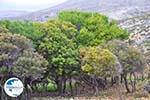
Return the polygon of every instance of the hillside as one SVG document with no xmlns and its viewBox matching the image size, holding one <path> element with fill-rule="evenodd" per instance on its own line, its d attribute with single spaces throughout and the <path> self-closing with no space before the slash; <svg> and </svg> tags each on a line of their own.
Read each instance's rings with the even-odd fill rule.
<svg viewBox="0 0 150 100">
<path fill-rule="evenodd" d="M 128 40 L 126 41 L 128 42 L 132 45 L 140 50 L 146 55 L 147 59 L 148 59 L 149 59 L 150 55 L 150 15 L 145 15 L 143 16 L 131 18 L 124 20 L 120 21 L 119 25 L 123 28 L 126 29 L 131 32 L 131 34 Z M 149 60 L 147 60 L 147 64 L 149 64 L 150 66 L 150 62 Z"/>
<path fill-rule="evenodd" d="M 4 11 L 0 10 L 0 19 L 4 18 L 8 18 L 13 17 L 21 16 L 31 13 L 26 11 L 22 11 L 10 10 L 6 10 Z"/>
<path fill-rule="evenodd" d="M 39 11 L 32 13 L 29 14 L 24 16 L 18 17 L 10 17 L 6 19 L 8 19 L 15 20 L 13 19 L 18 19 L 22 20 L 26 19 L 34 21 L 44 21 L 50 18 L 52 18 L 56 17 L 57 13 L 64 10 L 77 10 L 86 11 L 99 12 L 108 16 L 111 18 L 118 20 L 118 19 L 131 18 L 136 16 L 140 16 L 145 14 L 149 14 L 150 8 L 150 4 L 149 0 L 115 0 L 69 0 L 61 4 L 54 6 L 50 8 Z"/>
</svg>

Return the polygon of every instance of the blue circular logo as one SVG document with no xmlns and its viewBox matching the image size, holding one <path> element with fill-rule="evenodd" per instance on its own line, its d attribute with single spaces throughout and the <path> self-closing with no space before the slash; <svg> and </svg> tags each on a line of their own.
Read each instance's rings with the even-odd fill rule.
<svg viewBox="0 0 150 100">
<path fill-rule="evenodd" d="M 11 78 L 7 80 L 4 85 L 4 89 L 7 95 L 11 97 L 18 97 L 20 94 L 21 96 L 21 94 L 23 91 L 24 86 L 23 85 L 22 81 L 17 78 Z"/>
</svg>

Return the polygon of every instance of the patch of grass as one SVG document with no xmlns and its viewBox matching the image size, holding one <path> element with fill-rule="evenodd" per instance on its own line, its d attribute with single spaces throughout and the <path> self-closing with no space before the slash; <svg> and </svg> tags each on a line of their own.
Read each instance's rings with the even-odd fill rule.
<svg viewBox="0 0 150 100">
<path fill-rule="evenodd" d="M 83 94 L 79 95 L 81 97 L 74 97 L 73 96 L 73 100 L 115 100 L 119 100 L 119 95 L 117 87 L 117 85 L 114 85 L 114 86 L 102 91 L 100 91 L 100 93 L 96 96 L 93 95 L 95 94 L 91 95 L 86 95 L 88 94 L 82 95 Z M 146 81 L 146 80 L 143 81 L 139 80 L 141 81 L 137 81 L 137 86 L 136 84 L 137 90 L 135 92 L 127 94 L 126 91 L 124 84 L 121 84 L 121 91 L 122 99 L 125 100 L 150 100 L 150 97 L 148 93 L 141 88 L 145 85 Z M 72 99 L 68 98 L 55 97 L 51 98 L 52 97 L 48 97 L 46 98 L 35 98 L 32 100 L 72 100 Z M 68 82 L 66 88 L 68 92 L 69 88 L 70 90 Z M 89 91 L 91 91 L 90 89 Z"/>
<path fill-rule="evenodd" d="M 134 96 L 136 98 L 144 98 L 142 97 L 146 98 L 149 98 L 149 94 L 148 94 L 144 92 L 137 92 L 139 93 L 135 93 Z"/>
<path fill-rule="evenodd" d="M 37 86 L 37 91 L 40 92 L 42 91 L 42 86 L 40 85 Z"/>
<path fill-rule="evenodd" d="M 46 88 L 46 91 L 56 91 L 57 90 L 57 86 L 55 84 L 49 83 Z"/>
</svg>

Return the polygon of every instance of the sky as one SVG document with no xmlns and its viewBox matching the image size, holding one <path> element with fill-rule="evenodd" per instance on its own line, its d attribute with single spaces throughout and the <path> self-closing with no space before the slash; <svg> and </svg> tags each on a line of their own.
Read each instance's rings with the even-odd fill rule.
<svg viewBox="0 0 150 100">
<path fill-rule="evenodd" d="M 31 11 L 35 11 L 45 9 L 50 7 L 64 2 L 68 0 L 0 0 L 0 11 L 11 10 L 16 10 Z"/>
</svg>

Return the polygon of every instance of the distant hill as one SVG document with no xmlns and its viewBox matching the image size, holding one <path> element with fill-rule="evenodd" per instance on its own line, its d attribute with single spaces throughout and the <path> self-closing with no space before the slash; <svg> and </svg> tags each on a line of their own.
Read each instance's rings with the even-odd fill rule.
<svg viewBox="0 0 150 100">
<path fill-rule="evenodd" d="M 111 18 L 119 20 L 122 19 L 129 18 L 137 16 L 140 16 L 146 14 L 150 14 L 150 0 L 69 0 L 65 2 L 55 6 L 51 7 L 50 8 L 35 12 L 25 15 L 26 16 L 17 17 L 7 18 L 11 20 L 18 19 L 23 20 L 25 19 L 35 21 L 44 21 L 50 18 L 52 18 L 56 17 L 57 13 L 64 10 L 79 10 L 84 11 L 99 12 L 108 16 Z"/>
<path fill-rule="evenodd" d="M 22 16 L 28 14 L 30 13 L 26 11 L 19 11 L 13 10 L 9 10 L 1 11 L 0 9 L 0 19 L 5 18 L 15 17 Z"/>
</svg>

